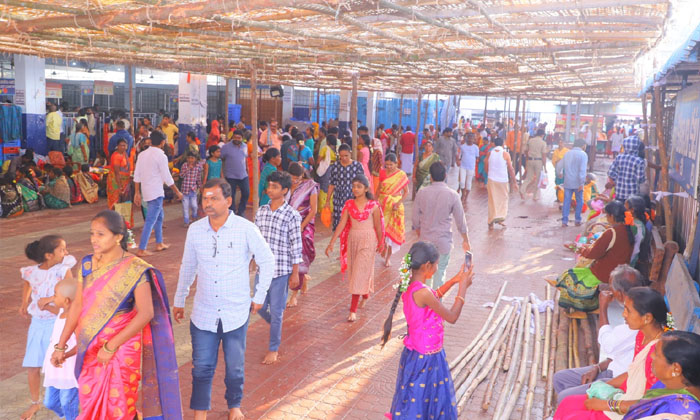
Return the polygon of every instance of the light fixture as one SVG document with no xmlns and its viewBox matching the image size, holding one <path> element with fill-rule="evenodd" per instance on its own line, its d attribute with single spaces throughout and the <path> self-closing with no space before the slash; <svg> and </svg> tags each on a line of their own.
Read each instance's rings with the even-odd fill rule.
<svg viewBox="0 0 700 420">
<path fill-rule="evenodd" d="M 70 63 L 72 64 L 71 65 L 75 66 L 78 64 L 74 61 Z"/>
</svg>

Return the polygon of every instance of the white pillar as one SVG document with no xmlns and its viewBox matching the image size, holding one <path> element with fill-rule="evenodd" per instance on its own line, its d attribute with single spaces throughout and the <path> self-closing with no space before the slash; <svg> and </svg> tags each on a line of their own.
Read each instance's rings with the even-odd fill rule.
<svg viewBox="0 0 700 420">
<path fill-rule="evenodd" d="M 284 94 L 282 101 L 282 116 L 281 127 L 288 123 L 291 119 L 293 115 L 293 100 L 294 90 L 293 86 L 283 86 Z"/>
<path fill-rule="evenodd" d="M 206 129 L 207 107 L 207 79 L 206 75 L 181 73 L 179 81 L 179 97 L 178 108 L 179 114 L 177 123 L 179 132 L 178 139 L 178 147 L 177 154 L 181 154 L 185 152 L 187 144 L 186 139 L 187 132 L 194 131 L 202 143 L 200 150 L 203 157 L 205 155 Z"/>
<path fill-rule="evenodd" d="M 365 125 L 370 129 L 370 135 L 373 136 L 376 129 L 376 106 L 377 92 L 367 92 L 367 112 L 366 121 Z"/>
<path fill-rule="evenodd" d="M 48 151 L 48 146 L 46 142 L 46 127 L 45 123 L 46 105 L 45 60 L 34 56 L 14 55 L 15 73 L 15 94 L 14 98 L 15 104 L 22 108 L 22 117 L 23 147 L 32 147 L 37 154 L 46 155 Z"/>
</svg>

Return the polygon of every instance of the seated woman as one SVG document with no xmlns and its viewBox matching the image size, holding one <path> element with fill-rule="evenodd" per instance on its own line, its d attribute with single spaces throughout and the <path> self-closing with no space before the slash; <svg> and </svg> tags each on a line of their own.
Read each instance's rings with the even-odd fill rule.
<svg viewBox="0 0 700 420">
<path fill-rule="evenodd" d="M 80 171 L 75 175 L 75 179 L 79 187 L 81 192 L 84 199 L 87 203 L 95 203 L 98 199 L 98 192 L 99 188 L 97 184 L 93 179 L 90 173 L 90 166 L 87 164 L 83 164 Z"/>
<path fill-rule="evenodd" d="M 574 395 L 564 398 L 554 414 L 553 420 L 621 420 L 623 416 L 657 381 L 652 369 L 652 357 L 655 345 L 663 333 L 667 315 L 667 309 L 663 296 L 649 287 L 636 287 L 629 290 L 624 302 L 623 316 L 630 329 L 639 331 L 635 342 L 634 357 L 627 372 L 620 375 L 604 383 L 594 383 L 585 395 Z"/>
<path fill-rule="evenodd" d="M 63 172 L 70 189 L 70 196 L 71 194 L 70 203 L 73 204 L 77 204 L 83 202 L 83 199 L 79 185 L 77 183 L 73 177 L 73 166 L 67 166 L 63 168 Z"/>
<path fill-rule="evenodd" d="M 17 180 L 17 186 L 20 191 L 22 196 L 23 206 L 25 211 L 37 211 L 44 207 L 43 202 L 39 193 L 39 186 L 38 182 L 34 176 L 33 172 L 28 166 L 23 166 L 17 170 L 18 175 Z"/>
<path fill-rule="evenodd" d="M 556 282 L 550 282 L 560 290 L 559 306 L 585 312 L 596 310 L 598 306 L 598 286 L 601 282 L 608 284 L 610 274 L 618 265 L 629 263 L 634 243 L 634 237 L 629 225 L 625 225 L 625 208 L 623 204 L 617 201 L 612 201 L 605 206 L 604 210 L 610 227 L 592 244 L 577 250 L 582 257 L 592 261 L 588 266 L 569 269 L 560 276 Z"/>
<path fill-rule="evenodd" d="M 664 385 L 666 389 L 651 389 L 646 392 L 643 399 L 637 404 L 631 407 L 625 416 L 623 420 L 644 419 L 688 419 L 700 412 L 700 335 L 683 331 L 671 331 L 664 334 L 656 345 L 653 357 L 653 369 L 657 377 Z"/>
<path fill-rule="evenodd" d="M 70 188 L 64 175 L 62 170 L 57 167 L 53 167 L 49 173 L 49 182 L 44 191 L 44 200 L 47 208 L 54 209 L 61 209 L 70 207 L 70 201 L 71 197 Z"/>
<path fill-rule="evenodd" d="M 0 217 L 6 218 L 19 216 L 24 212 L 21 194 L 13 179 L 13 174 L 7 173 L 4 177 L 0 178 Z"/>
</svg>

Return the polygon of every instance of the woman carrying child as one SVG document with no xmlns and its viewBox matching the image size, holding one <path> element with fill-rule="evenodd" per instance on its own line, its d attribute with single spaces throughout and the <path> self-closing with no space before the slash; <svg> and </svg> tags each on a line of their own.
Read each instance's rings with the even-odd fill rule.
<svg viewBox="0 0 700 420">
<path fill-rule="evenodd" d="M 362 308 L 369 296 L 374 290 L 374 264 L 375 252 L 382 252 L 384 245 L 383 219 L 379 203 L 372 198 L 369 181 L 364 175 L 356 175 L 352 180 L 352 193 L 354 198 L 347 201 L 342 210 L 340 221 L 326 250 L 327 257 L 332 252 L 335 241 L 340 237 L 340 250 L 341 272 L 347 272 L 349 290 L 352 296 L 348 322 L 355 322 L 357 307 Z"/>
<path fill-rule="evenodd" d="M 408 327 L 408 333 L 403 341 L 405 347 L 401 355 L 395 390 L 390 413 L 385 414 L 388 419 L 411 419 L 454 419 L 458 417 L 454 385 L 443 348 L 444 330 L 444 321 L 454 324 L 460 316 L 465 300 L 466 292 L 473 279 L 473 272 L 471 266 L 466 272 L 464 265 L 461 271 L 436 291 L 425 284 L 437 271 L 439 255 L 436 247 L 429 243 L 420 241 L 414 244 L 404 259 L 400 272 L 401 280 L 387 320 L 385 321 L 382 342 L 383 347 L 390 337 L 393 318 L 400 297 L 403 303 L 403 309 Z M 451 308 L 444 306 L 440 300 L 454 284 L 459 284 L 458 293 Z"/>
<path fill-rule="evenodd" d="M 25 318 L 31 316 L 31 323 L 28 332 L 26 350 L 22 365 L 28 369 L 30 397 L 32 401 L 30 408 L 22 414 L 21 419 L 31 419 L 41 406 L 40 395 L 40 373 L 49 344 L 58 309 L 54 306 L 48 304 L 50 297 L 54 295 L 54 288 L 59 281 L 73 278 L 70 270 L 76 263 L 75 258 L 69 255 L 66 246 L 66 242 L 58 235 L 48 235 L 27 245 L 25 249 L 26 256 L 38 264 L 24 267 L 20 269 L 23 282 L 22 301 L 19 312 Z"/>
<path fill-rule="evenodd" d="M 103 210 L 92 219 L 89 236 L 95 253 L 83 258 L 78 274 L 78 288 L 75 301 L 71 304 L 65 327 L 51 357 L 51 364 L 59 367 L 66 357 L 68 339 L 75 331 L 77 336 L 77 355 L 75 371 L 79 386 L 80 412 L 79 419 L 131 419 L 137 417 L 136 404 L 140 394 L 143 398 L 143 411 L 137 418 L 182 419 L 178 374 L 168 302 L 163 278 L 160 272 L 144 261 L 126 252 L 127 231 L 124 219 L 115 211 Z"/>
</svg>

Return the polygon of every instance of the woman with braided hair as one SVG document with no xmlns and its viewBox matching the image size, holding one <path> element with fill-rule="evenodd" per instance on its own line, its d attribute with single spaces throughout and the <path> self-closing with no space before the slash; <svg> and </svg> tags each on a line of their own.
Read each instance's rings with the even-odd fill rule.
<svg viewBox="0 0 700 420">
<path fill-rule="evenodd" d="M 444 321 L 455 324 L 461 313 L 467 288 L 471 285 L 473 277 L 472 266 L 466 272 L 464 266 L 456 275 L 437 290 L 433 290 L 425 284 L 437 271 L 439 253 L 434 245 L 422 241 L 414 244 L 404 259 L 400 269 L 400 283 L 388 317 L 384 325 L 384 332 L 382 338 L 382 348 L 386 343 L 390 336 L 394 314 L 400 297 L 403 302 L 403 309 L 408 327 L 408 333 L 403 341 L 405 346 L 400 359 L 395 392 L 390 412 L 385 415 L 389 419 L 414 418 L 457 419 L 457 412 L 455 390 L 443 348 Z M 459 284 L 459 291 L 451 308 L 444 306 L 440 299 L 454 284 Z"/>
</svg>

